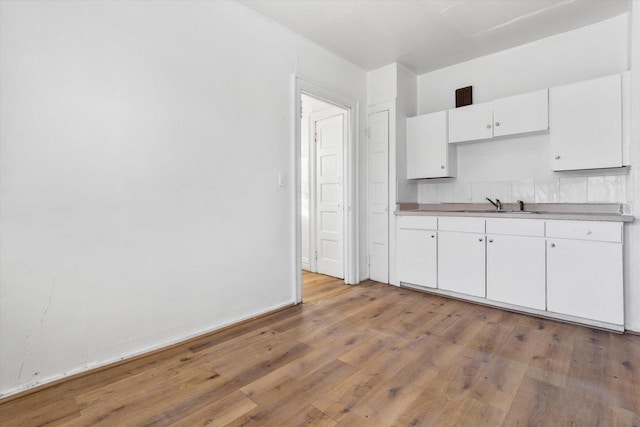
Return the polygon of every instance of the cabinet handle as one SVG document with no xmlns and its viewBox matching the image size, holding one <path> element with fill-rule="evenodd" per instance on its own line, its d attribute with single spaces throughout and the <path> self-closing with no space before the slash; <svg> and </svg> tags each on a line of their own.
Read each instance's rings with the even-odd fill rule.
<svg viewBox="0 0 640 427">
<path fill-rule="evenodd" d="M 555 157 L 556 160 L 559 160 L 560 158 L 559 154 L 558 156 L 557 154 Z"/>
<path fill-rule="evenodd" d="M 500 122 L 495 122 L 495 126 L 500 126 Z"/>
<path fill-rule="evenodd" d="M 550 247 L 551 246 L 553 248 L 556 246 L 555 243 L 551 243 Z"/>
<path fill-rule="evenodd" d="M 492 127 L 491 124 L 487 124 L 486 127 L 488 129 L 490 129 Z"/>
<path fill-rule="evenodd" d="M 478 241 L 481 242 L 484 240 L 481 238 L 479 238 Z"/>
</svg>

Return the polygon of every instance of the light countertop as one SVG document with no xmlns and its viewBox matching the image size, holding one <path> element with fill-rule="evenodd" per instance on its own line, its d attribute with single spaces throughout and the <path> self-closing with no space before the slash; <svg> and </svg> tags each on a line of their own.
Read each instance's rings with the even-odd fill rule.
<svg viewBox="0 0 640 427">
<path fill-rule="evenodd" d="M 633 222 L 635 216 L 621 213 L 625 210 L 624 205 L 611 203 L 603 204 L 525 204 L 524 212 L 519 212 L 519 205 L 510 203 L 504 204 L 503 211 L 499 212 L 487 203 L 452 203 L 430 204 L 400 203 L 395 213 L 398 217 L 404 215 L 476 217 L 505 218 L 537 219 L 558 220 L 601 221 Z"/>
</svg>

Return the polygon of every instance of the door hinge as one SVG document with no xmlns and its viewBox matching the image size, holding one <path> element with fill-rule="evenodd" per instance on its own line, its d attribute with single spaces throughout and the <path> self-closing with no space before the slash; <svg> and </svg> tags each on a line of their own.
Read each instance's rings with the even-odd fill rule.
<svg viewBox="0 0 640 427">
<path fill-rule="evenodd" d="M 317 143 L 317 132 L 314 132 L 314 143 Z"/>
<path fill-rule="evenodd" d="M 317 261 L 318 257 L 318 252 L 316 249 L 315 254 L 315 258 Z"/>
<path fill-rule="evenodd" d="M 370 127 L 367 127 L 367 137 L 370 138 L 371 136 L 371 131 Z"/>
<path fill-rule="evenodd" d="M 371 256 L 369 252 L 367 255 L 367 261 L 369 267 L 371 264 Z"/>
</svg>

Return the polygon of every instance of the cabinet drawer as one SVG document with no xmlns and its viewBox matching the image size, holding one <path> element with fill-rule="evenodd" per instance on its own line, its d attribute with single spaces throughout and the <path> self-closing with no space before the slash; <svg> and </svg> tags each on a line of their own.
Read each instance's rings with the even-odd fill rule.
<svg viewBox="0 0 640 427">
<path fill-rule="evenodd" d="M 414 229 L 433 230 L 437 230 L 437 223 L 438 225 L 437 217 L 433 216 L 399 216 L 397 219 L 397 227 L 401 229 Z"/>
<path fill-rule="evenodd" d="M 486 220 L 486 230 L 487 234 L 498 234 L 522 236 L 531 236 L 544 237 L 545 231 L 545 223 L 543 220 L 527 219 L 497 219 L 491 218 Z"/>
<path fill-rule="evenodd" d="M 451 231 L 475 233 L 485 233 L 485 219 L 475 218 L 449 217 L 439 217 L 439 230 L 446 231 Z"/>
<path fill-rule="evenodd" d="M 578 221 L 547 221 L 546 226 L 546 233 L 547 237 L 610 242 L 622 243 L 622 223 L 614 222 Z"/>
</svg>

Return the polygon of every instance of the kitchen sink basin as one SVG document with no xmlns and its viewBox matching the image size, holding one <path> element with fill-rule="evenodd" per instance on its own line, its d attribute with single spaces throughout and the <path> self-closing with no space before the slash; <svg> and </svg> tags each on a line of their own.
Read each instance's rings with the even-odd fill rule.
<svg viewBox="0 0 640 427">
<path fill-rule="evenodd" d="M 545 212 L 537 211 L 530 211 L 508 210 L 510 209 L 503 210 L 487 209 L 485 210 L 460 210 L 450 211 L 448 212 L 469 213 L 495 213 L 502 214 L 500 213 L 517 214 L 540 214 Z"/>
</svg>

